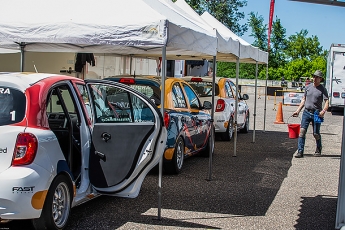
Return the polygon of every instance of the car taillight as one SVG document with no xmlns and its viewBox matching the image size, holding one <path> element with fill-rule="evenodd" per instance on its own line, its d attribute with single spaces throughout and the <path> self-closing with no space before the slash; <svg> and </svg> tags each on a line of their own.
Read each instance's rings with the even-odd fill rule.
<svg viewBox="0 0 345 230">
<path fill-rule="evenodd" d="M 166 128 L 168 128 L 170 121 L 170 115 L 166 112 L 164 112 L 164 124 Z"/>
<path fill-rule="evenodd" d="M 16 141 L 13 156 L 12 165 L 14 166 L 23 165 L 27 165 L 32 163 L 36 155 L 37 151 L 38 143 L 37 139 L 34 134 L 28 133 L 19 133 Z"/>
<path fill-rule="evenodd" d="M 122 78 L 118 81 L 121 83 L 126 84 L 135 84 L 135 79 L 129 78 Z"/>
<path fill-rule="evenodd" d="M 191 81 L 194 82 L 202 82 L 202 78 L 193 77 L 192 79 L 191 77 Z"/>
<path fill-rule="evenodd" d="M 340 93 L 338 92 L 333 92 L 333 97 L 340 97 Z"/>
<path fill-rule="evenodd" d="M 225 101 L 223 99 L 219 99 L 217 100 L 216 111 L 214 112 L 220 112 L 224 110 L 225 108 Z"/>
</svg>

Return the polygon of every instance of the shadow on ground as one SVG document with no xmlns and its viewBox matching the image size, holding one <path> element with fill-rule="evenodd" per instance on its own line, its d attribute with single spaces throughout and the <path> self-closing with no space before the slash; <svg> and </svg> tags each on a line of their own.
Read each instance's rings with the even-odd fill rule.
<svg viewBox="0 0 345 230">
<path fill-rule="evenodd" d="M 315 197 L 302 197 L 302 203 L 299 216 L 297 220 L 297 224 L 294 226 L 296 230 L 314 229 L 333 230 L 335 229 L 335 223 L 337 204 L 337 197 L 332 197 L 319 195 Z"/>
</svg>

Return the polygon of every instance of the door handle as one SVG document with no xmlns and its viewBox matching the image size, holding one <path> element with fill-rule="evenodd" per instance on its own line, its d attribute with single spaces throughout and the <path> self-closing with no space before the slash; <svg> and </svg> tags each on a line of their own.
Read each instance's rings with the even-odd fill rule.
<svg viewBox="0 0 345 230">
<path fill-rule="evenodd" d="M 101 138 L 106 142 L 108 142 L 111 138 L 111 134 L 107 133 L 108 132 L 104 132 L 101 134 Z"/>
</svg>

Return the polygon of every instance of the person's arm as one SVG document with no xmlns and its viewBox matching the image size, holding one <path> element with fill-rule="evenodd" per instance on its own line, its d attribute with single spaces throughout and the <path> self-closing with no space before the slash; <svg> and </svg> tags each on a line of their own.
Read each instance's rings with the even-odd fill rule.
<svg viewBox="0 0 345 230">
<path fill-rule="evenodd" d="M 323 117 L 324 115 L 327 111 L 329 107 L 329 100 L 327 99 L 324 100 L 325 102 L 323 110 L 320 111 L 319 116 L 319 117 Z"/>
<path fill-rule="evenodd" d="M 300 104 L 296 111 L 291 115 L 294 116 L 298 116 L 300 112 L 304 106 L 305 102 L 305 96 L 303 96 Z"/>
</svg>

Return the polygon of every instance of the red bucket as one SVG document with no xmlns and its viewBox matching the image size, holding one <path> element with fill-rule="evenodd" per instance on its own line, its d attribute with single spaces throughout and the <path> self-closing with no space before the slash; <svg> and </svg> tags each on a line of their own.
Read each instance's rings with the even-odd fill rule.
<svg viewBox="0 0 345 230">
<path fill-rule="evenodd" d="M 288 125 L 289 138 L 294 139 L 294 138 L 298 138 L 299 137 L 300 129 L 300 124 L 290 124 L 289 121 L 290 118 L 299 118 L 300 121 L 301 119 L 297 116 L 298 117 L 290 116 L 287 121 Z"/>
<path fill-rule="evenodd" d="M 300 129 L 300 124 L 288 124 L 288 126 L 289 138 L 294 139 L 294 138 L 298 138 L 299 137 Z"/>
</svg>

